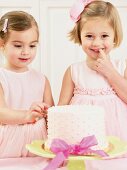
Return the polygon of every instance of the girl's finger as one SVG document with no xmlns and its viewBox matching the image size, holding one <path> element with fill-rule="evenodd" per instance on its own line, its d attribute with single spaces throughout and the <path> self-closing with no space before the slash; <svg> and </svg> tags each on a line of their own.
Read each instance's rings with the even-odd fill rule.
<svg viewBox="0 0 127 170">
<path fill-rule="evenodd" d="M 40 111 L 42 110 L 40 106 L 36 105 L 37 106 L 34 106 L 30 109 L 38 112 L 42 112 Z"/>
<path fill-rule="evenodd" d="M 36 123 L 38 120 L 42 119 L 42 117 L 36 117 L 35 119 Z"/>
<path fill-rule="evenodd" d="M 42 112 L 47 110 L 50 106 L 48 104 L 44 103 L 38 103 L 38 105 L 41 109 Z"/>
<path fill-rule="evenodd" d="M 105 54 L 104 50 L 100 49 L 99 52 L 99 57 L 105 59 L 106 58 L 106 54 Z"/>
<path fill-rule="evenodd" d="M 47 110 L 50 106 L 48 104 L 44 103 L 42 103 L 44 107 L 44 110 Z"/>
</svg>

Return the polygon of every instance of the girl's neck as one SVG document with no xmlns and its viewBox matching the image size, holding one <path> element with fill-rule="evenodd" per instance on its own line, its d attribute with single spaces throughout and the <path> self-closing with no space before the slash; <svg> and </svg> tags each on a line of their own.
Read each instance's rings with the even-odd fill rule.
<svg viewBox="0 0 127 170">
<path fill-rule="evenodd" d="M 3 67 L 8 70 L 14 72 L 20 73 L 21 72 L 25 72 L 29 70 L 29 68 L 27 67 L 23 68 L 15 67 L 11 67 L 5 64 Z"/>
<path fill-rule="evenodd" d="M 87 58 L 86 61 L 87 66 L 91 69 L 94 67 L 96 60 L 90 59 L 92 58 Z"/>
</svg>

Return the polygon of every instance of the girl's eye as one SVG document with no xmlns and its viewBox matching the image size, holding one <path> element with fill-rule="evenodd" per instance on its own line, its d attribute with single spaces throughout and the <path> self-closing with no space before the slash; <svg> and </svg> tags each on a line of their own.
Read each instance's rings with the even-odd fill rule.
<svg viewBox="0 0 127 170">
<path fill-rule="evenodd" d="M 30 45 L 30 48 L 35 48 L 37 46 L 35 45 Z"/>
<path fill-rule="evenodd" d="M 94 38 L 93 35 L 87 35 L 85 36 L 89 39 L 93 39 Z"/>
<path fill-rule="evenodd" d="M 19 48 L 23 47 L 20 45 L 14 45 L 15 47 Z"/>
<path fill-rule="evenodd" d="M 103 35 L 102 36 L 103 40 L 104 39 L 110 36 L 106 34 L 105 34 Z"/>
</svg>

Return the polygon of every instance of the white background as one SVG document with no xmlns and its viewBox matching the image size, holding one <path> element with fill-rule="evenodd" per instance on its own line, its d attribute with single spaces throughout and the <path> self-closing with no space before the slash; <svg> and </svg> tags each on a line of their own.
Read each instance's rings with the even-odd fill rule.
<svg viewBox="0 0 127 170">
<path fill-rule="evenodd" d="M 85 56 L 81 49 L 78 45 L 73 44 L 73 42 L 70 42 L 66 34 L 70 31 L 74 24 L 71 20 L 69 16 L 69 12 L 70 8 L 75 1 L 76 0 L 21 0 L 23 1 L 17 0 L 0 0 L 0 15 L 1 15 L 8 11 L 15 10 L 21 10 L 29 12 L 34 16 L 37 21 L 39 25 L 40 31 L 40 42 L 36 58 L 32 66 L 36 69 L 44 73 L 48 78 L 50 82 L 52 89 L 54 99 L 56 104 L 57 104 L 59 94 L 61 86 L 63 75 L 67 67 L 71 64 L 78 61 L 84 60 Z M 122 22 L 124 34 L 124 38 L 122 43 L 119 49 L 115 49 L 111 54 L 114 58 L 123 58 L 127 57 L 127 0 L 108 0 L 112 3 L 118 8 Z M 4 62 L 3 61 L 3 56 L 0 56 L 0 63 Z"/>
</svg>

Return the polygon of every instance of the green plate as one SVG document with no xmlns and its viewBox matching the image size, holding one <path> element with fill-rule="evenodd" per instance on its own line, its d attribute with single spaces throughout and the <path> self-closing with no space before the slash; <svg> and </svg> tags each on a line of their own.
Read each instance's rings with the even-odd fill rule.
<svg viewBox="0 0 127 170">
<path fill-rule="evenodd" d="M 107 136 L 109 143 L 113 146 L 111 150 L 107 152 L 109 156 L 110 157 L 100 158 L 101 157 L 90 155 L 92 156 L 69 156 L 68 160 L 86 160 L 103 159 L 109 159 L 114 158 L 123 154 L 127 153 L 127 143 L 123 141 L 122 141 L 118 138 L 113 136 L 109 136 L 108 138 Z M 36 140 L 31 143 L 32 144 L 27 144 L 26 147 L 30 152 L 36 155 L 41 156 L 47 158 L 54 158 L 55 156 L 56 155 L 51 152 L 47 151 L 42 148 L 42 146 L 44 143 L 44 141 L 40 140 Z"/>
</svg>

